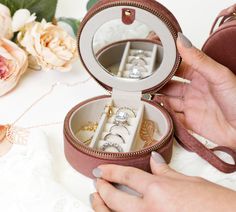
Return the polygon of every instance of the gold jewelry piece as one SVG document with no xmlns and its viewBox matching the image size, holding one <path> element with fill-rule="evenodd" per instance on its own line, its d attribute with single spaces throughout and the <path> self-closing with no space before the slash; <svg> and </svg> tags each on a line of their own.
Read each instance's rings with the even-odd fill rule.
<svg viewBox="0 0 236 212">
<path fill-rule="evenodd" d="M 4 141 L 4 139 L 13 144 L 26 144 L 28 138 L 29 132 L 28 130 L 30 129 L 44 127 L 56 125 L 64 123 L 62 122 L 64 121 L 50 123 L 40 124 L 22 128 L 16 126 L 17 122 L 18 122 L 35 106 L 45 98 L 51 94 L 57 86 L 64 86 L 68 87 L 68 88 L 77 86 L 81 84 L 85 84 L 87 82 L 91 79 L 91 77 L 87 78 L 87 79 L 73 83 L 59 82 L 57 82 L 51 85 L 49 90 L 32 103 L 12 124 L 8 125 L 0 125 L 0 143 Z"/>
<path fill-rule="evenodd" d="M 92 135 L 89 139 L 83 142 L 85 145 L 89 146 L 93 138 L 93 137 Z"/>
<path fill-rule="evenodd" d="M 111 137 L 119 138 L 122 142 L 123 143 L 125 144 L 126 143 L 124 138 L 119 134 L 116 134 L 111 133 L 107 134 L 104 138 L 105 142 L 106 141 Z"/>
<path fill-rule="evenodd" d="M 10 124 L 7 130 L 6 138 L 10 143 L 15 144 L 22 145 L 26 145 L 28 140 L 29 134 L 29 133 L 28 129 L 23 128 L 11 125 Z"/>
<path fill-rule="evenodd" d="M 9 126 L 10 125 L 0 125 L 0 144 L 6 137 L 7 133 Z"/>
<path fill-rule="evenodd" d="M 113 106 L 111 105 L 106 105 L 105 108 L 106 112 L 105 112 L 108 118 L 112 117 L 113 113 Z"/>
<path fill-rule="evenodd" d="M 27 129 L 18 127 L 11 125 L 0 125 L 0 143 L 4 141 L 5 140 L 13 144 L 25 145 L 27 142 L 28 137 L 29 133 L 29 131 Z"/>
<path fill-rule="evenodd" d="M 96 131 L 98 127 L 98 123 L 88 122 L 88 124 L 81 127 L 78 131 L 78 132 L 83 131 L 94 132 Z M 94 135 L 93 134 L 90 138 L 82 142 L 86 145 L 89 145 L 90 144 L 92 140 Z"/>
<path fill-rule="evenodd" d="M 154 134 L 157 129 L 156 130 L 155 123 L 153 121 L 149 120 L 145 120 L 142 124 L 142 126 L 140 131 L 140 135 L 141 139 L 145 142 L 144 148 L 147 147 L 148 147 L 157 142 L 153 137 L 154 137 Z"/>
<path fill-rule="evenodd" d="M 82 131 L 86 131 L 95 132 L 97 129 L 98 125 L 97 121 L 96 123 L 90 122 L 88 122 L 88 124 L 81 127 L 78 131 L 78 132 Z"/>
</svg>

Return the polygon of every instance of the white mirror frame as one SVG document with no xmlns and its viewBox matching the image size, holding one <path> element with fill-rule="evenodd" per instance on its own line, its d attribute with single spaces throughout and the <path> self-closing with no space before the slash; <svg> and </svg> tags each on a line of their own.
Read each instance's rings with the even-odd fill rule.
<svg viewBox="0 0 236 212">
<path fill-rule="evenodd" d="M 86 65 L 91 74 L 99 81 L 115 89 L 130 92 L 137 92 L 151 89 L 164 81 L 171 73 L 176 63 L 177 53 L 175 40 L 169 29 L 163 21 L 153 14 L 145 10 L 139 8 L 133 7 L 128 8 L 133 9 L 136 11 L 136 20 L 146 25 L 155 32 L 159 36 L 162 43 L 164 49 L 164 53 L 163 60 L 158 70 L 154 72 L 151 76 L 144 79 L 135 81 L 127 79 L 115 77 L 108 73 L 100 64 L 97 60 L 94 54 L 93 47 L 93 40 L 94 36 L 98 29 L 108 21 L 121 18 L 122 9 L 128 7 L 119 6 L 117 7 L 113 7 L 103 10 L 91 17 L 85 25 L 80 35 L 79 45 L 79 49 L 81 54 L 81 58 Z"/>
</svg>

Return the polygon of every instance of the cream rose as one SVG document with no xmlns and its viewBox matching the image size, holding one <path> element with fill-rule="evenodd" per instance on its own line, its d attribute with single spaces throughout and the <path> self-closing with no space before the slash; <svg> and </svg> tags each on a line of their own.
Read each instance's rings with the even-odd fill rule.
<svg viewBox="0 0 236 212">
<path fill-rule="evenodd" d="M 5 94 L 14 88 L 17 84 L 21 76 L 26 70 L 28 66 L 28 60 L 27 55 L 24 50 L 20 48 L 14 43 L 6 39 L 2 38 L 0 38 L 0 96 L 4 95 Z"/>
<path fill-rule="evenodd" d="M 41 23 L 37 22 L 32 23 L 25 27 L 24 31 L 21 31 L 18 35 L 18 40 L 21 46 L 25 48 L 25 49 L 37 62 L 44 70 L 50 70 L 69 71 L 71 68 L 71 63 L 76 59 L 77 55 L 76 41 L 68 33 L 58 26 L 42 21 Z"/>
<path fill-rule="evenodd" d="M 25 25 L 26 25 L 35 21 L 37 17 L 36 16 L 34 12 L 32 15 L 31 15 L 29 10 L 25 9 L 20 9 L 16 11 L 13 16 L 12 21 L 12 28 L 13 32 L 17 32 L 21 30 L 21 29 L 25 27 Z"/>
<path fill-rule="evenodd" d="M 12 21 L 10 12 L 9 8 L 2 4 L 0 4 L 0 38 L 4 38 L 11 39 L 13 36 L 12 25 Z"/>
</svg>

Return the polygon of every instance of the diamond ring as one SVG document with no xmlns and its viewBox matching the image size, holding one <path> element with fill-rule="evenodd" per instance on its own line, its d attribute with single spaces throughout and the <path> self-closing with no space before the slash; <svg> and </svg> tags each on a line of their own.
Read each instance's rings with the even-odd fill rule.
<svg viewBox="0 0 236 212">
<path fill-rule="evenodd" d="M 116 139 L 117 141 L 117 138 L 123 143 L 125 144 L 126 143 L 123 137 L 119 134 L 115 134 L 111 133 L 107 134 L 104 138 L 105 141 L 109 141 L 110 138 L 110 142 L 112 137 Z"/>
<path fill-rule="evenodd" d="M 110 128 L 109 132 L 113 133 L 111 132 L 114 131 L 115 128 L 122 129 L 124 129 L 128 134 L 129 136 L 130 134 L 130 133 L 127 127 L 123 125 L 114 125 Z"/>
<path fill-rule="evenodd" d="M 136 50 L 134 54 L 132 55 L 136 56 L 143 57 L 148 57 L 149 55 L 143 50 Z"/>
<path fill-rule="evenodd" d="M 145 67 L 141 66 L 136 66 L 136 65 L 132 67 L 129 71 L 129 78 L 136 79 L 141 79 L 143 77 L 142 73 L 147 71 L 147 69 Z"/>
<path fill-rule="evenodd" d="M 136 114 L 134 110 L 130 108 L 126 107 L 122 107 L 118 109 L 116 113 L 116 115 L 122 112 L 127 113 L 129 117 L 131 117 L 135 118 L 136 116 Z"/>
<path fill-rule="evenodd" d="M 120 144 L 115 143 L 108 142 L 103 145 L 102 146 L 100 149 L 103 151 L 105 151 L 109 148 L 113 148 L 117 150 L 119 152 L 124 152 L 123 148 L 119 145 Z"/>
<path fill-rule="evenodd" d="M 147 65 L 147 63 L 145 59 L 139 56 L 135 56 L 137 57 L 132 58 L 129 63 L 130 63 L 134 65 L 143 66 Z"/>
<path fill-rule="evenodd" d="M 118 110 L 115 117 L 114 124 L 117 125 L 121 125 L 119 124 L 124 125 L 126 125 L 124 124 L 128 125 L 129 113 L 128 113 L 124 111 L 120 111 Z"/>
</svg>

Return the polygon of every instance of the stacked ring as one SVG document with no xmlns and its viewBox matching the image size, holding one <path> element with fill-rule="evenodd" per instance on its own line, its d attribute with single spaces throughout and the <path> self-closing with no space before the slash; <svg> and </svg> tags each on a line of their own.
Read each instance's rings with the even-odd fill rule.
<svg viewBox="0 0 236 212">
<path fill-rule="evenodd" d="M 119 141 L 123 141 L 121 142 L 125 144 L 126 143 L 124 138 L 119 134 L 116 134 L 110 133 L 108 134 L 104 137 L 105 142 L 106 141 L 111 137 L 119 138 L 121 140 Z"/>
<path fill-rule="evenodd" d="M 103 144 L 101 148 L 99 148 L 103 151 L 107 151 L 105 150 L 111 147 L 114 148 L 119 152 L 124 152 L 123 148 L 118 144 L 116 143 L 106 142 L 108 143 Z"/>
<path fill-rule="evenodd" d="M 116 115 L 121 112 L 126 112 L 126 114 L 128 110 L 130 113 L 128 113 L 129 117 L 131 117 L 135 118 L 136 116 L 136 114 L 133 109 L 126 107 L 122 107 L 117 110 Z"/>
<path fill-rule="evenodd" d="M 109 132 L 113 133 L 112 132 L 114 128 L 121 128 L 125 129 L 129 136 L 130 134 L 130 133 L 128 129 L 126 129 L 128 128 L 123 125 L 114 125 L 110 128 Z"/>
<path fill-rule="evenodd" d="M 135 65 L 130 69 L 129 70 L 129 78 L 136 79 L 142 79 L 143 77 L 142 73 L 145 72 L 147 72 L 147 69 L 146 68 L 142 66 Z"/>
<path fill-rule="evenodd" d="M 149 55 L 143 50 L 137 50 L 134 54 L 134 56 L 144 57 L 148 57 Z"/>
<path fill-rule="evenodd" d="M 130 63 L 134 65 L 143 66 L 147 65 L 147 63 L 145 59 L 141 57 L 137 56 L 133 58 L 130 60 Z"/>
<path fill-rule="evenodd" d="M 116 113 L 116 114 L 114 122 L 115 125 L 128 125 L 129 114 L 127 112 L 121 111 L 118 110 Z"/>
</svg>

